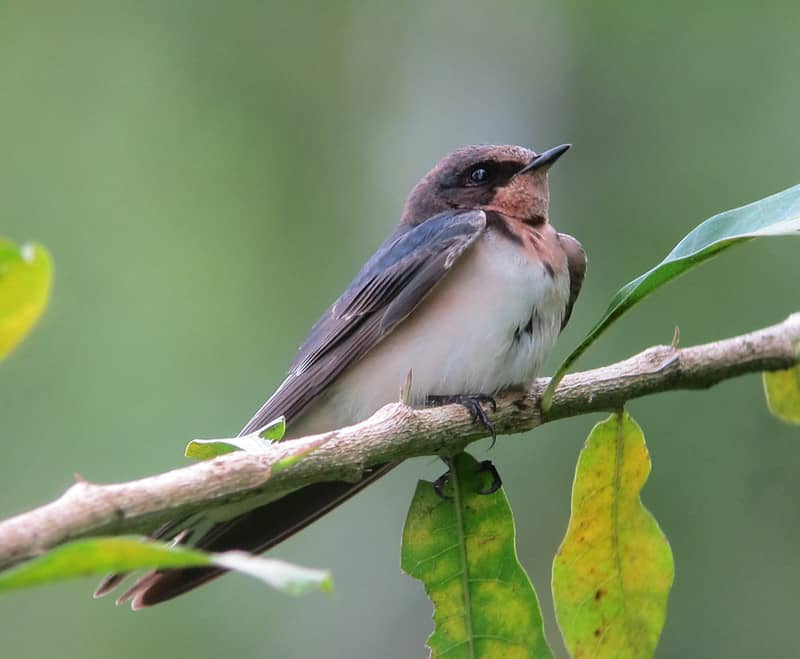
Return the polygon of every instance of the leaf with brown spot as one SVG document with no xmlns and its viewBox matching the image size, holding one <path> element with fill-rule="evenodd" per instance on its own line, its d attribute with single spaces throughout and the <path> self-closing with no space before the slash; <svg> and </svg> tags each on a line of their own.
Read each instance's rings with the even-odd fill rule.
<svg viewBox="0 0 800 659">
<path fill-rule="evenodd" d="M 572 512 L 567 532 L 553 564 L 553 592 L 558 621 L 567 647 L 573 657 L 600 659 L 640 659 L 653 656 L 665 620 L 667 600 L 674 574 L 672 554 L 667 540 L 650 512 L 641 503 L 640 492 L 650 472 L 650 460 L 641 429 L 627 413 L 613 415 L 594 427 L 579 458 L 572 495 Z"/>
</svg>

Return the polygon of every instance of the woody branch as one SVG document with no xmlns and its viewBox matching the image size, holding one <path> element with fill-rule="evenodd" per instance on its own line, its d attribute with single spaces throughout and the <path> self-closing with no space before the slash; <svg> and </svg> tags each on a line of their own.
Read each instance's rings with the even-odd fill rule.
<svg viewBox="0 0 800 659">
<path fill-rule="evenodd" d="M 387 405 L 362 423 L 321 435 L 273 444 L 263 453 L 234 452 L 215 459 L 130 482 L 102 485 L 79 480 L 54 502 L 0 522 L 0 569 L 74 538 L 148 532 L 169 518 L 186 515 L 210 507 L 268 493 L 277 495 L 316 482 L 334 480 L 358 480 L 366 467 L 418 456 L 454 454 L 487 434 L 485 429 L 473 423 L 463 407 L 456 405 L 416 410 L 399 402 Z M 557 419 L 589 413 L 619 409 L 626 401 L 662 391 L 707 388 L 723 380 L 749 373 L 785 369 L 800 363 L 800 313 L 795 313 L 783 322 L 748 334 L 692 347 L 654 346 L 622 361 L 607 366 L 566 376 L 555 393 L 551 409 L 544 415 L 537 403 L 549 380 L 541 377 L 526 390 L 504 392 L 496 398 L 497 410 L 489 415 L 499 434 L 521 433 Z M 280 460 L 313 449 L 288 469 L 272 469 Z"/>
</svg>

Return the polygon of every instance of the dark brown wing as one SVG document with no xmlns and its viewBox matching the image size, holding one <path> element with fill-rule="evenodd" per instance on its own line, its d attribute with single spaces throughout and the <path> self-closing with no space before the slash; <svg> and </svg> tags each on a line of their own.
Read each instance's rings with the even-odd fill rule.
<svg viewBox="0 0 800 659">
<path fill-rule="evenodd" d="M 420 302 L 485 228 L 486 219 L 483 211 L 465 211 L 440 214 L 413 228 L 402 226 L 386 241 L 365 265 L 344 293 L 326 312 L 314 326 L 299 350 L 286 379 L 275 393 L 244 427 L 241 434 L 252 432 L 265 425 L 278 416 L 284 415 L 289 423 L 344 370 L 362 357 L 398 325 Z"/>
<path fill-rule="evenodd" d="M 559 241 L 566 254 L 569 274 L 570 276 L 570 295 L 563 317 L 561 328 L 563 330 L 570 318 L 572 311 L 574 305 L 580 292 L 584 280 L 587 264 L 587 259 L 586 254 L 580 242 L 568 234 L 560 233 L 558 235 Z"/>
<path fill-rule="evenodd" d="M 406 318 L 480 235 L 486 224 L 485 214 L 479 210 L 440 214 L 413 228 L 400 227 L 367 263 L 348 288 L 315 325 L 301 347 L 284 383 L 247 424 L 240 434 L 252 433 L 280 415 L 285 416 L 288 424 L 345 369 L 362 357 Z M 388 464 L 372 467 L 359 482 L 327 482 L 314 484 L 227 521 L 216 524 L 194 543 L 196 547 L 210 551 L 243 550 L 261 552 L 282 541 L 346 500 L 395 466 Z M 192 568 L 152 572 L 142 577 L 119 600 L 131 599 L 133 608 L 148 606 L 173 598 L 222 574 L 225 570 L 210 568 Z M 98 589 L 97 596 L 107 593 L 120 582 L 122 575 L 112 575 Z M 169 526 L 169 533 L 181 528 L 181 523 Z"/>
</svg>

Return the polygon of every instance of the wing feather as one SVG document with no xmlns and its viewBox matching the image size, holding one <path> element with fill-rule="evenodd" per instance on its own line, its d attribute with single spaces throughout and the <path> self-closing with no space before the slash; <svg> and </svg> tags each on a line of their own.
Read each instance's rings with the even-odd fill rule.
<svg viewBox="0 0 800 659">
<path fill-rule="evenodd" d="M 580 242 L 572 236 L 562 233 L 558 234 L 559 241 L 567 256 L 567 262 L 570 279 L 570 295 L 564 313 L 561 328 L 563 330 L 570 318 L 572 311 L 574 305 L 580 292 L 585 276 L 587 264 L 587 259 L 586 254 Z"/>
<path fill-rule="evenodd" d="M 414 227 L 400 226 L 365 265 L 342 296 L 332 305 L 314 326 L 299 350 L 285 381 L 242 430 L 242 435 L 252 432 L 282 414 L 290 422 L 345 369 L 360 359 L 403 321 L 442 278 L 458 259 L 474 242 L 486 226 L 486 217 L 482 211 L 453 211 L 437 215 Z"/>
</svg>

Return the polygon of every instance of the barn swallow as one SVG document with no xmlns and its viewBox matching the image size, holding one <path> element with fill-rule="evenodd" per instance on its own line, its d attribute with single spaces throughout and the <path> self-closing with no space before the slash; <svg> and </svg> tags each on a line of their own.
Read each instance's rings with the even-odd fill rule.
<svg viewBox="0 0 800 659">
<path fill-rule="evenodd" d="M 517 146 L 468 146 L 448 154 L 417 183 L 408 198 L 399 224 L 342 294 L 315 324 L 301 346 L 284 382 L 244 427 L 239 435 L 251 434 L 282 414 L 287 420 L 287 439 L 329 431 L 364 420 L 384 405 L 395 400 L 410 370 L 413 374 L 407 401 L 414 406 L 442 400 L 472 401 L 474 407 L 504 389 L 532 382 L 569 318 L 585 274 L 586 256 L 578 240 L 555 230 L 548 222 L 548 170 L 571 146 L 564 144 L 539 153 Z M 163 527 L 157 535 L 209 551 L 244 550 L 256 553 L 269 549 L 354 495 L 396 465 L 372 466 L 357 483 L 323 481 L 245 511 L 234 505 L 205 514 L 205 531 L 183 520 Z M 136 609 L 171 599 L 223 573 L 220 569 L 192 568 L 156 571 L 143 576 L 120 599 Z M 105 594 L 120 581 L 119 574 L 104 581 L 97 594 Z"/>
</svg>

